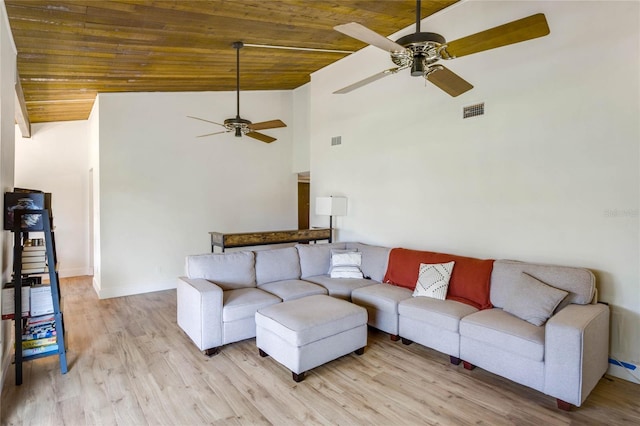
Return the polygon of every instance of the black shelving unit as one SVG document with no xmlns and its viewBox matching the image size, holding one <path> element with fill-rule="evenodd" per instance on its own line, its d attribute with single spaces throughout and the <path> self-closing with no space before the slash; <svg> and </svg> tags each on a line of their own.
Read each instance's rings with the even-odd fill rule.
<svg viewBox="0 0 640 426">
<path fill-rule="evenodd" d="M 58 356 L 62 375 L 68 372 L 67 365 L 63 316 L 60 306 L 60 295 L 54 234 L 52 231 L 49 210 L 14 210 L 14 287 L 15 343 L 15 367 L 16 385 L 22 385 L 22 363 L 31 360 L 48 356 Z M 26 232 L 21 229 L 22 216 L 28 214 L 41 214 L 42 228 L 35 232 L 44 232 L 46 256 L 48 267 L 56 330 L 56 342 L 58 346 L 58 350 L 29 356 L 22 356 L 22 343 L 23 323 L 25 319 L 21 317 L 22 309 L 22 281 L 25 276 L 22 272 L 22 256 L 24 244 L 32 231 Z"/>
</svg>

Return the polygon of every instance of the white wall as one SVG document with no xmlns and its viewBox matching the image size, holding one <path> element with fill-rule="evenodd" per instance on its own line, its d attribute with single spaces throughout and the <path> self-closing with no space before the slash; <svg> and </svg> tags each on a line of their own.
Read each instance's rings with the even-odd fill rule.
<svg viewBox="0 0 640 426">
<path fill-rule="evenodd" d="M 89 145 L 89 218 L 89 232 L 88 236 L 89 244 L 89 256 L 93 274 L 93 281 L 94 287 L 98 292 L 101 287 L 100 279 L 101 275 L 100 262 L 101 255 L 100 248 L 100 179 L 99 154 L 99 114 L 100 96 L 95 99 L 93 107 L 88 120 L 88 133 L 87 141 Z"/>
<path fill-rule="evenodd" d="M 15 111 L 16 52 L 7 17 L 4 1 L 0 1 L 0 154 L 0 174 L 2 193 L 13 190 L 14 184 L 14 167 L 15 145 L 14 133 Z M 2 254 L 0 261 L 0 266 L 3 282 L 10 280 L 12 271 L 12 260 L 13 234 L 9 231 L 0 230 L 0 247 Z M 1 198 L 0 203 L 4 212 L 4 197 Z"/>
<path fill-rule="evenodd" d="M 230 133 L 203 138 L 195 136 L 220 130 L 217 126 L 185 117 L 191 115 L 218 122 L 236 115 L 235 92 L 209 93 L 159 93 L 99 94 L 99 241 L 100 247 L 99 276 L 95 283 L 100 297 L 110 297 L 176 287 L 176 277 L 184 273 L 184 259 L 186 255 L 210 251 L 209 231 L 236 232 L 294 229 L 297 222 L 296 185 L 297 177 L 292 171 L 292 140 L 290 127 L 263 131 L 279 139 L 269 145 L 248 137 L 236 138 Z M 241 92 L 241 116 L 256 122 L 280 118 L 290 126 L 292 122 L 292 91 Z"/>
<path fill-rule="evenodd" d="M 15 95 L 14 89 L 16 76 L 16 52 L 9 26 L 4 1 L 0 1 L 0 186 L 3 194 L 13 188 L 14 176 L 14 148 L 15 142 L 14 137 L 15 107 L 14 103 Z M 10 365 L 10 358 L 13 351 L 12 337 L 13 325 L 12 321 L 2 321 L 0 325 L 0 394 L 4 383 L 5 374 Z M 12 261 L 13 234 L 7 231 L 0 230 L 0 270 L 3 284 L 11 279 Z M 4 212 L 4 197 L 0 201 L 0 210 Z"/>
<path fill-rule="evenodd" d="M 310 104 L 309 100 L 310 88 L 310 84 L 306 84 L 292 91 L 293 109 L 293 126 L 292 130 L 293 134 L 293 173 L 309 172 L 310 168 Z"/>
<path fill-rule="evenodd" d="M 423 22 L 422 30 L 438 32 L 451 40 L 538 12 L 545 12 L 552 33 L 546 37 L 449 61 L 445 65 L 476 87 L 455 99 L 420 78 L 411 78 L 408 71 L 387 77 L 346 95 L 331 95 L 333 91 L 392 66 L 387 54 L 371 46 L 314 74 L 311 81 L 311 156 L 312 196 L 345 195 L 349 202 L 348 216 L 337 219 L 338 238 L 490 258 L 504 258 L 588 267 L 596 272 L 600 297 L 612 307 L 611 354 L 624 361 L 640 365 L 639 191 L 639 122 L 639 2 L 507 2 L 469 1 L 452 7 Z M 462 106 L 485 102 L 485 116 L 462 120 Z M 341 134 L 343 145 L 330 147 L 330 138 Z M 319 224 L 324 218 L 311 219 Z"/>
<path fill-rule="evenodd" d="M 52 209 L 54 220 L 59 271 L 60 277 L 91 275 L 89 249 L 89 158 L 88 121 L 53 122 L 32 124 L 32 138 L 22 138 L 18 126 L 15 126 L 16 147 L 15 164 L 15 187 L 36 189 L 52 193 Z"/>
</svg>

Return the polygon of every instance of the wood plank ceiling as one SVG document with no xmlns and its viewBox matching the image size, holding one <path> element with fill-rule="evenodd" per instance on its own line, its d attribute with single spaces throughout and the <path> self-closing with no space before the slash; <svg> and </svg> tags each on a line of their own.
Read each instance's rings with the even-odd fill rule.
<svg viewBox="0 0 640 426">
<path fill-rule="evenodd" d="M 235 51 L 231 46 L 232 42 L 356 51 L 366 46 L 332 29 L 335 25 L 356 21 L 384 35 L 389 35 L 415 22 L 415 0 L 219 0 L 215 1 L 63 0 L 5 0 L 10 26 L 18 52 L 17 66 L 31 123 L 87 119 L 97 93 L 113 92 L 184 91 L 235 91 Z M 294 89 L 309 81 L 309 74 L 341 58 L 346 54 L 244 47 L 241 51 L 241 90 Z M 456 0 L 424 1 L 421 17 L 426 17 L 456 2 Z"/>
</svg>

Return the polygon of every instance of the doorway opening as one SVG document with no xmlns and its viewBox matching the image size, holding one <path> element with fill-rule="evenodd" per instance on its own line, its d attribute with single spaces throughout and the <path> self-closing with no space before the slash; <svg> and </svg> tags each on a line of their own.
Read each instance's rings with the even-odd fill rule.
<svg viewBox="0 0 640 426">
<path fill-rule="evenodd" d="M 304 172 L 302 173 L 298 173 L 298 229 L 309 229 L 310 223 L 310 172 Z"/>
</svg>

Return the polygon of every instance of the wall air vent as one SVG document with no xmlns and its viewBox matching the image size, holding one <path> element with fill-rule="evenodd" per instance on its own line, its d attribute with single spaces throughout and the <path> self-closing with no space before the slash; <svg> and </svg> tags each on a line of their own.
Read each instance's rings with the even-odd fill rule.
<svg viewBox="0 0 640 426">
<path fill-rule="evenodd" d="M 331 138 L 331 146 L 340 145 L 341 145 L 341 136 L 335 136 Z"/>
<path fill-rule="evenodd" d="M 484 115 L 484 102 L 480 103 L 463 107 L 463 119 L 464 119 L 477 116 Z"/>
</svg>

